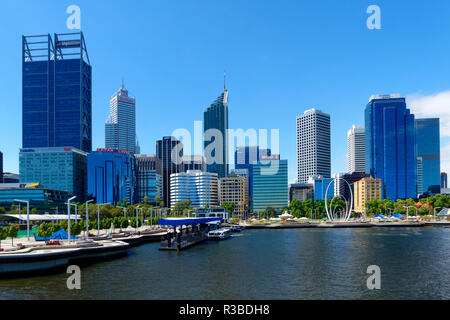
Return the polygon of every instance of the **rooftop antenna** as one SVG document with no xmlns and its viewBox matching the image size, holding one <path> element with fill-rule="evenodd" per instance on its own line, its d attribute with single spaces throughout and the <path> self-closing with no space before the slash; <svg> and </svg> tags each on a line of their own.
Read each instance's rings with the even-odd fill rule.
<svg viewBox="0 0 450 320">
<path fill-rule="evenodd" d="M 124 89 L 124 78 L 122 76 L 122 89 Z"/>
<path fill-rule="evenodd" d="M 228 90 L 226 88 L 226 71 L 224 71 L 224 91 Z"/>
</svg>

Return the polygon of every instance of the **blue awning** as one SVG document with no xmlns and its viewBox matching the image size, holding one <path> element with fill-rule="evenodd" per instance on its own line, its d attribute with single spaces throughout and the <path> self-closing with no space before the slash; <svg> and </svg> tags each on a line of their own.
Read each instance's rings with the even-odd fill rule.
<svg viewBox="0 0 450 320">
<path fill-rule="evenodd" d="M 210 222 L 219 221 L 223 219 L 219 217 L 214 217 L 216 218 L 175 218 L 159 219 L 158 222 L 159 225 L 172 226 L 174 227 L 186 225 L 192 225 L 205 224 Z"/>
</svg>

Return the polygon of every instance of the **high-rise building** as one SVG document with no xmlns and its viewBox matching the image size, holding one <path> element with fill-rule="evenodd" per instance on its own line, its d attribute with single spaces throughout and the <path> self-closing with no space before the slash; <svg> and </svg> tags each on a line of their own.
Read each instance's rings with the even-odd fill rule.
<svg viewBox="0 0 450 320">
<path fill-rule="evenodd" d="M 365 208 L 366 202 L 376 199 L 381 200 L 382 198 L 382 183 L 381 179 L 377 179 L 370 177 L 364 178 L 358 181 L 354 184 L 355 194 L 355 211 L 359 213 L 365 212 Z"/>
<path fill-rule="evenodd" d="M 248 205 L 248 209 L 251 208 L 250 201 L 250 184 L 249 182 L 250 178 L 249 173 L 249 169 L 234 169 L 230 171 L 230 176 L 237 176 L 245 178 L 245 193 L 246 191 L 245 197 Z"/>
<path fill-rule="evenodd" d="M 204 172 L 206 172 L 206 160 L 203 156 L 197 155 L 184 155 L 183 157 L 182 170 L 184 172 L 186 172 L 190 170 L 198 170 Z"/>
<path fill-rule="evenodd" d="M 20 150 L 19 159 L 20 182 L 25 183 L 38 183 L 49 189 L 65 191 L 78 197 L 75 201 L 80 202 L 85 201 L 87 190 L 87 153 L 76 148 L 62 147 L 54 147 L 52 148 L 29 148 Z"/>
<path fill-rule="evenodd" d="M 177 203 L 185 201 L 191 201 L 191 207 L 196 208 L 203 208 L 206 206 L 216 206 L 219 204 L 218 200 L 218 178 L 217 173 L 211 173 L 194 170 L 190 170 L 186 172 L 176 173 L 171 174 L 171 178 L 170 191 L 171 195 L 170 200 L 170 207 L 173 209 Z"/>
<path fill-rule="evenodd" d="M 325 200 L 326 198 L 329 199 L 333 199 L 335 196 L 335 179 L 333 178 L 325 178 L 322 176 L 313 176 L 308 179 L 308 184 L 312 185 L 314 190 L 314 201 Z"/>
<path fill-rule="evenodd" d="M 430 118 L 426 119 L 415 119 L 417 154 L 417 195 L 430 194 L 436 194 L 440 193 L 440 122 L 439 118 Z"/>
<path fill-rule="evenodd" d="M 0 183 L 3 183 L 3 154 L 0 150 Z"/>
<path fill-rule="evenodd" d="M 354 187 L 354 183 L 364 178 L 369 177 L 365 172 L 355 172 L 351 173 L 338 174 L 333 177 L 340 178 L 336 182 L 334 187 L 335 195 L 340 197 L 350 202 L 351 198 L 351 194 L 353 194 L 353 204 L 355 198 Z"/>
<path fill-rule="evenodd" d="M 253 207 L 253 164 L 260 161 L 262 157 L 266 157 L 271 156 L 271 149 L 261 149 L 257 146 L 246 146 L 242 147 L 237 147 L 235 153 L 235 173 L 239 174 L 238 172 L 245 175 L 245 172 L 237 170 L 247 170 L 246 174 L 248 178 L 248 197 L 247 197 L 250 207 Z"/>
<path fill-rule="evenodd" d="M 448 182 L 447 178 L 448 180 L 447 173 L 445 172 L 441 172 L 441 189 L 447 189 L 448 187 Z"/>
<path fill-rule="evenodd" d="M 416 198 L 417 194 L 417 158 L 416 149 L 415 118 L 407 107 L 405 99 L 397 95 L 376 95 L 371 97 L 365 109 L 366 135 L 366 172 L 375 178 L 382 180 L 383 194 L 383 198 L 388 198 L 395 202 L 398 199 Z"/>
<path fill-rule="evenodd" d="M 297 117 L 297 147 L 298 183 L 307 183 L 310 176 L 320 175 L 326 178 L 331 178 L 331 153 L 330 130 L 330 115 L 316 109 L 311 109 L 304 112 L 304 114 Z"/>
<path fill-rule="evenodd" d="M 97 151 L 91 152 L 88 156 L 88 192 L 89 196 L 95 199 L 96 203 L 109 203 L 115 205 L 119 202 L 126 202 L 128 206 L 134 204 L 135 197 L 134 194 L 136 180 L 135 177 L 135 158 L 131 153 L 124 151 L 112 149 L 97 149 Z"/>
<path fill-rule="evenodd" d="M 288 197 L 289 193 L 288 188 L 288 160 L 272 160 L 267 163 L 265 161 L 259 162 L 255 162 L 253 165 L 253 212 L 260 212 L 264 211 L 269 207 L 271 207 L 279 213 L 288 206 Z"/>
<path fill-rule="evenodd" d="M 170 196 L 171 198 L 170 187 L 171 180 L 170 178 L 171 174 L 176 173 L 182 172 L 183 148 L 183 143 L 174 137 L 163 137 L 163 139 L 157 141 L 156 145 L 157 167 L 157 174 L 161 176 L 162 180 L 162 198 L 159 200 L 163 201 L 162 206 L 170 207 Z"/>
<path fill-rule="evenodd" d="M 122 81 L 122 87 L 110 98 L 110 114 L 105 124 L 105 147 L 109 149 L 116 149 L 138 154 L 137 149 L 139 148 L 136 137 L 136 99 L 128 95 L 128 90 L 124 87 L 124 83 Z"/>
<path fill-rule="evenodd" d="M 347 135 L 348 149 L 347 158 L 348 156 L 348 173 L 359 172 L 365 172 L 366 167 L 365 164 L 365 128 L 362 126 L 357 126 L 353 125 L 351 129 L 349 130 Z"/>
<path fill-rule="evenodd" d="M 203 122 L 205 138 L 204 147 L 204 155 L 207 160 L 207 171 L 217 173 L 220 178 L 227 176 L 229 167 L 228 162 L 228 137 L 227 133 L 228 127 L 228 91 L 225 87 L 223 92 L 208 108 L 204 113 L 204 124 Z"/>
<path fill-rule="evenodd" d="M 248 202 L 246 198 L 247 191 L 245 190 L 246 184 L 245 178 L 236 175 L 232 176 L 219 179 L 219 204 L 222 205 L 225 203 L 233 203 L 235 207 L 234 209 L 233 216 L 235 218 L 243 219 L 246 211 L 248 207 Z"/>
<path fill-rule="evenodd" d="M 162 180 L 161 176 L 156 173 L 156 167 L 157 159 L 156 155 L 136 155 L 136 190 L 135 194 L 137 203 L 144 203 L 147 197 L 149 202 L 155 202 L 156 197 L 157 198 L 161 199 L 162 185 Z"/>
<path fill-rule="evenodd" d="M 33 148 L 68 147 L 76 148 L 89 153 L 92 148 L 92 116 L 91 87 L 92 72 L 83 32 L 66 34 L 54 34 L 54 42 L 50 35 L 36 36 L 22 36 L 23 49 L 22 60 L 22 144 L 24 149 Z"/>
</svg>

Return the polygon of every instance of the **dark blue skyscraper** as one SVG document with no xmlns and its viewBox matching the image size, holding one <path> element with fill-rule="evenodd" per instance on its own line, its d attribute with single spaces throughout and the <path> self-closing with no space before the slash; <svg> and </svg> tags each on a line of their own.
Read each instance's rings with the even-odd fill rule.
<svg viewBox="0 0 450 320">
<path fill-rule="evenodd" d="M 133 155 L 128 152 L 114 149 L 97 149 L 97 151 L 92 152 L 87 156 L 88 179 L 88 194 L 98 203 L 110 203 L 115 205 L 119 202 L 127 202 L 128 205 L 133 205 L 135 198 L 134 192 L 136 183 L 135 160 Z"/>
<path fill-rule="evenodd" d="M 22 77 L 23 129 L 23 148 L 74 147 L 90 153 L 92 147 L 91 92 L 91 76 L 92 72 L 83 34 L 82 32 L 73 34 L 55 34 L 53 40 L 50 35 L 28 36 L 23 36 Z"/>
<path fill-rule="evenodd" d="M 228 92 L 225 88 L 223 93 L 218 97 L 204 113 L 204 133 L 210 133 L 214 135 L 215 132 L 221 135 L 221 139 L 217 140 L 215 136 L 210 137 L 206 136 L 204 145 L 205 151 L 204 155 L 207 160 L 207 171 L 218 173 L 218 178 L 226 177 L 228 174 L 228 139 L 227 135 L 228 125 Z M 210 144 L 215 143 L 215 148 L 209 153 Z"/>
<path fill-rule="evenodd" d="M 418 167 L 417 192 L 420 195 L 427 193 L 435 194 L 440 193 L 440 125 L 439 118 L 431 118 L 427 119 L 415 119 L 416 133 L 417 155 L 417 163 Z"/>
<path fill-rule="evenodd" d="M 365 110 L 366 136 L 366 172 L 375 178 L 382 179 L 383 183 L 383 196 L 392 200 L 411 198 L 416 198 L 417 172 L 417 161 L 415 135 L 415 121 L 414 116 L 407 107 L 405 99 L 397 95 L 376 95 L 371 98 Z"/>
</svg>

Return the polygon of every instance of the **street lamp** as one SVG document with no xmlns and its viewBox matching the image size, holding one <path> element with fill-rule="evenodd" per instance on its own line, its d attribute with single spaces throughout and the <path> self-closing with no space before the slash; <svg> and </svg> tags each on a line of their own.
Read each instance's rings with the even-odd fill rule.
<svg viewBox="0 0 450 320">
<path fill-rule="evenodd" d="M 89 203 L 95 201 L 93 200 L 89 200 L 85 202 L 86 210 L 86 230 L 85 239 L 86 241 L 89 237 Z"/>
<path fill-rule="evenodd" d="M 152 215 L 153 209 L 156 209 L 161 208 L 159 206 L 157 207 L 153 207 L 149 210 L 151 210 L 151 218 L 150 216 L 151 222 L 151 226 L 153 226 L 153 213 Z"/>
<path fill-rule="evenodd" d="M 70 244 L 71 237 L 71 233 L 70 216 L 70 210 L 71 204 L 70 202 L 76 198 L 78 197 L 74 196 L 69 199 L 68 200 L 67 204 L 68 216 L 68 243 Z"/>
<path fill-rule="evenodd" d="M 138 224 L 138 212 L 140 208 L 140 206 L 138 206 L 135 208 L 136 212 L 136 228 L 135 230 L 137 234 Z"/>
<path fill-rule="evenodd" d="M 116 207 L 119 208 L 123 209 L 124 213 L 124 217 L 126 217 L 126 210 L 128 210 L 124 207 L 118 206 Z"/>
<path fill-rule="evenodd" d="M 77 223 L 78 218 L 77 209 L 77 204 L 70 204 L 75 207 L 75 220 Z"/>
<path fill-rule="evenodd" d="M 29 215 L 29 205 L 30 201 L 26 200 L 17 200 L 17 199 L 13 201 L 15 202 L 24 203 L 28 204 L 27 205 L 27 240 L 29 241 L 30 234 L 30 230 Z M 21 213 L 19 208 L 19 214 Z M 19 207 L 20 209 L 20 205 L 19 203 Z"/>
<path fill-rule="evenodd" d="M 441 209 L 444 207 L 437 207 L 433 209 L 434 215 L 434 222 L 436 222 L 436 211 L 437 209 Z"/>
<path fill-rule="evenodd" d="M 108 205 L 111 203 L 105 203 L 103 204 L 97 204 L 98 210 L 97 209 L 98 217 L 98 238 L 100 235 L 100 206 L 104 205 Z"/>
</svg>

